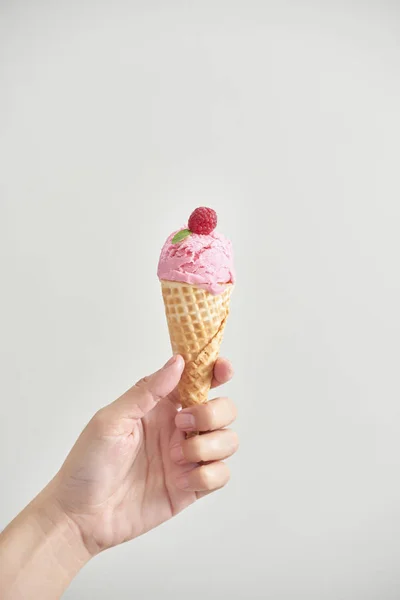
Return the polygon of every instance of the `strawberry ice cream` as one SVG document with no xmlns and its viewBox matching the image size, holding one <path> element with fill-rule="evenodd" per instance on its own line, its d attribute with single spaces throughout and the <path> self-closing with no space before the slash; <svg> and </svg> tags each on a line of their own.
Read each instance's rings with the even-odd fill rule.
<svg viewBox="0 0 400 600">
<path fill-rule="evenodd" d="M 221 234 L 214 231 L 208 234 L 197 234 L 192 232 L 179 242 L 173 244 L 172 240 L 178 236 L 180 232 L 178 231 L 169 236 L 162 249 L 157 273 L 160 280 L 178 281 L 202 288 L 214 295 L 218 295 L 224 291 L 227 284 L 233 284 L 235 279 L 232 245 L 230 241 Z M 190 230 L 183 229 L 179 230 L 183 232 Z"/>
</svg>

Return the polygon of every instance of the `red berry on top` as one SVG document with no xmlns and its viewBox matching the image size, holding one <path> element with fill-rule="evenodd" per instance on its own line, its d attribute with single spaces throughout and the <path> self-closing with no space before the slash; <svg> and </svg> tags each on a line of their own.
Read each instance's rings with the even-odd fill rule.
<svg viewBox="0 0 400 600">
<path fill-rule="evenodd" d="M 211 233 L 216 227 L 217 223 L 217 214 L 213 209 L 205 207 L 196 208 L 190 216 L 188 223 L 188 229 L 192 232 L 198 234 L 207 235 Z"/>
</svg>

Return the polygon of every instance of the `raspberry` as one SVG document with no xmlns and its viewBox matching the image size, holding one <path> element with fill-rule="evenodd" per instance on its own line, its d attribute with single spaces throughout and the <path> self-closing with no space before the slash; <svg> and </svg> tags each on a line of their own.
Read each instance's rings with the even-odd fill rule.
<svg viewBox="0 0 400 600">
<path fill-rule="evenodd" d="M 198 234 L 207 235 L 211 233 L 215 228 L 217 224 L 217 214 L 213 209 L 205 207 L 199 207 L 193 211 L 189 218 L 188 227 L 191 232 Z"/>
</svg>

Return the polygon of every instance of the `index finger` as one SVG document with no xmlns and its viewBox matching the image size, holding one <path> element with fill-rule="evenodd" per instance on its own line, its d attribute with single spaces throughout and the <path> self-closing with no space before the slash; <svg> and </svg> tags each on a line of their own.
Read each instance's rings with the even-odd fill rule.
<svg viewBox="0 0 400 600">
<path fill-rule="evenodd" d="M 181 410 L 175 417 L 175 423 L 178 429 L 188 432 L 199 432 L 213 431 L 227 427 L 236 419 L 237 413 L 237 408 L 230 398 L 220 397 L 201 404 L 192 406 Z"/>
</svg>

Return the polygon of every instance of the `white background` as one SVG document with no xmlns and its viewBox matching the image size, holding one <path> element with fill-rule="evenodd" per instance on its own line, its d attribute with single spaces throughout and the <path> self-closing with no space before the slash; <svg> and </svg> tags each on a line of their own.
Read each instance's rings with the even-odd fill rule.
<svg viewBox="0 0 400 600">
<path fill-rule="evenodd" d="M 238 279 L 223 349 L 234 362 L 237 377 L 225 390 L 239 403 L 241 450 L 231 462 L 233 476 L 230 485 L 144 537 L 98 556 L 79 574 L 65 599 L 151 598 L 307 600 L 391 600 L 400 598 L 400 322 L 399 239 L 400 217 L 400 6 L 398 2 L 210 1 L 1 1 L 0 6 L 0 361 L 0 529 L 51 479 L 83 426 L 95 411 L 169 358 L 169 342 L 156 270 L 159 250 L 169 232 L 184 224 L 193 207 L 210 204 L 219 212 L 219 230 L 233 239 Z"/>
</svg>

